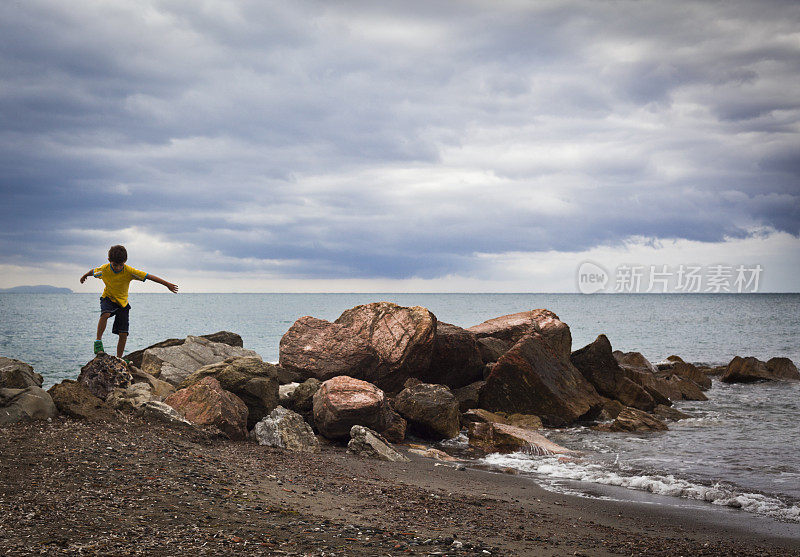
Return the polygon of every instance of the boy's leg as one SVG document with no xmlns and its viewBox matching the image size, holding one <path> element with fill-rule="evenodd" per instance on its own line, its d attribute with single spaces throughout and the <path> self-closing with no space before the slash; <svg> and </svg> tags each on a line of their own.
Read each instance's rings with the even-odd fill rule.
<svg viewBox="0 0 800 557">
<path fill-rule="evenodd" d="M 107 321 L 111 315 L 110 313 L 102 313 L 100 316 L 97 327 L 97 333 L 96 340 L 102 340 L 103 333 L 106 327 Z"/>
<path fill-rule="evenodd" d="M 124 333 L 120 332 L 119 335 L 117 349 L 117 357 L 122 358 L 124 351 L 128 335 L 128 333 Z"/>
</svg>

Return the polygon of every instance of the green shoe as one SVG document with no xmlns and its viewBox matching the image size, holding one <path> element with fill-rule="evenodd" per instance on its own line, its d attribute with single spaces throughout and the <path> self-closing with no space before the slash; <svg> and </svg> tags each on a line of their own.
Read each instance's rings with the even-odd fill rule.
<svg viewBox="0 0 800 557">
<path fill-rule="evenodd" d="M 102 340 L 96 340 L 94 343 L 94 353 L 96 354 L 100 353 L 104 353 L 104 349 L 103 345 Z"/>
</svg>

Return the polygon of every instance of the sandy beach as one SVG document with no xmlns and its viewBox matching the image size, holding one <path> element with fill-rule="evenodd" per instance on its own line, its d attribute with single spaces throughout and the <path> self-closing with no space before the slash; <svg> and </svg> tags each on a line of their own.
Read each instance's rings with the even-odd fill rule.
<svg viewBox="0 0 800 557">
<path fill-rule="evenodd" d="M 297 453 L 228 440 L 193 428 L 176 429 L 131 418 L 113 423 L 88 423 L 60 417 L 48 422 L 15 424 L 4 428 L 0 437 L 0 553 L 10 555 L 184 555 L 189 554 L 334 555 L 796 555 L 800 550 L 800 527 L 763 520 L 744 513 L 696 511 L 649 504 L 617 502 L 561 495 L 543 490 L 526 477 L 469 468 L 460 471 L 454 464 L 412 456 L 411 463 L 378 462 L 348 455 L 342 446 L 326 445 L 316 454 Z"/>
</svg>

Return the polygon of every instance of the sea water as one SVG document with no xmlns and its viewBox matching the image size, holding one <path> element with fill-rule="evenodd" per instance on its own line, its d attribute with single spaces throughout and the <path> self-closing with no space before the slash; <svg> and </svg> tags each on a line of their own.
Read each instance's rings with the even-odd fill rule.
<svg viewBox="0 0 800 557">
<path fill-rule="evenodd" d="M 496 316 L 536 308 L 549 308 L 571 327 L 574 350 L 589 343 L 601 332 L 607 335 L 614 349 L 641 352 L 653 362 L 676 353 L 686 361 L 725 364 L 736 355 L 751 355 L 763 360 L 782 355 L 800 364 L 800 294 L 707 295 L 440 294 L 131 294 L 131 331 L 126 352 L 136 350 L 165 339 L 228 330 L 241 334 L 246 347 L 257 351 L 266 361 L 277 361 L 279 339 L 297 318 L 306 314 L 333 321 L 344 310 L 359 304 L 382 300 L 427 307 L 442 321 L 466 327 Z M 800 524 L 800 383 L 769 383 L 727 386 L 715 380 L 704 402 L 680 402 L 675 405 L 693 418 L 670 424 L 668 432 L 644 434 L 603 433 L 580 428 L 545 431 L 549 438 L 586 455 L 573 460 L 523 454 L 491 455 L 482 462 L 491 466 L 514 467 L 552 489 L 589 494 L 604 485 L 633 494 L 643 492 L 733 508 Z M 78 374 L 80 367 L 92 358 L 92 345 L 99 309 L 97 294 L 22 294 L 0 293 L 0 355 L 25 360 L 44 376 L 45 387 Z M 107 351 L 113 352 L 114 341 L 110 328 L 105 337 Z"/>
</svg>

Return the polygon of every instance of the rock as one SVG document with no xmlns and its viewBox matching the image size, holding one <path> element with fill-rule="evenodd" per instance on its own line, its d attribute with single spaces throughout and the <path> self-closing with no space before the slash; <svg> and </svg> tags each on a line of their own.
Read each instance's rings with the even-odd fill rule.
<svg viewBox="0 0 800 557">
<path fill-rule="evenodd" d="M 657 380 L 656 385 L 657 390 L 667 396 L 672 400 L 686 400 L 703 401 L 708 400 L 698 385 L 694 382 L 681 376 L 673 374 L 669 371 L 660 371 L 655 376 Z"/>
<path fill-rule="evenodd" d="M 335 323 L 346 327 L 373 347 L 380 358 L 380 362 L 371 376 L 367 378 L 378 387 L 390 393 L 397 393 L 409 377 L 421 377 L 431 367 L 437 323 L 436 317 L 427 309 L 419 306 L 404 307 L 388 302 L 378 302 L 357 306 L 342 313 Z"/>
<path fill-rule="evenodd" d="M 599 418 L 602 421 L 613 421 L 622 411 L 625 407 L 622 403 L 617 400 L 609 399 L 604 404 L 603 409 Z M 669 408 L 667 406 L 659 405 L 657 407 Z"/>
<path fill-rule="evenodd" d="M 625 407 L 620 413 L 612 424 L 603 424 L 594 428 L 601 431 L 622 432 L 636 432 L 665 431 L 669 429 L 666 424 L 653 416 L 635 408 Z"/>
<path fill-rule="evenodd" d="M 310 378 L 302 383 L 293 391 L 288 400 L 286 407 L 300 414 L 307 423 L 314 426 L 313 403 L 313 397 L 319 389 L 321 385 L 320 381 L 314 378 Z"/>
<path fill-rule="evenodd" d="M 702 390 L 706 390 L 710 388 L 712 383 L 711 379 L 694 365 L 684 362 L 679 356 L 671 356 L 666 359 L 673 364 L 670 370 L 672 374 L 681 376 L 692 381 L 698 385 Z"/>
<path fill-rule="evenodd" d="M 662 420 L 678 421 L 683 419 L 692 418 L 690 415 L 673 408 L 667 406 L 661 405 L 657 405 L 653 412 L 654 416 Z"/>
<path fill-rule="evenodd" d="M 58 411 L 50 395 L 36 384 L 23 388 L 0 388 L 0 426 L 6 425 L 22 421 L 45 420 L 56 416 Z"/>
<path fill-rule="evenodd" d="M 279 346 L 279 362 L 282 367 L 295 372 L 304 378 L 315 378 L 322 381 L 338 376 L 345 375 L 365 380 L 374 379 L 375 371 L 380 361 L 378 354 L 368 341 L 362 338 L 349 328 L 343 325 L 308 316 L 304 316 L 297 320 L 281 339 Z"/>
<path fill-rule="evenodd" d="M 178 385 L 179 389 L 185 388 L 200 381 L 206 377 L 214 377 L 220 384 L 223 389 L 232 393 L 244 402 L 248 409 L 248 428 L 251 428 L 279 405 L 279 387 L 277 379 L 276 365 L 264 362 L 259 357 L 233 357 L 221 362 L 205 366 L 192 373 Z"/>
<path fill-rule="evenodd" d="M 480 423 L 472 422 L 468 427 L 469 446 L 486 453 L 500 453 L 523 452 L 535 455 L 562 454 L 575 456 L 576 452 L 554 443 L 535 431 L 493 422 Z"/>
<path fill-rule="evenodd" d="M 73 418 L 91 421 L 111 421 L 116 417 L 112 408 L 101 399 L 94 395 L 85 384 L 71 380 L 65 380 L 47 390 L 59 412 Z"/>
<path fill-rule="evenodd" d="M 125 388 L 131 384 L 133 380 L 127 365 L 122 359 L 104 353 L 100 353 L 82 368 L 78 378 L 78 382 L 86 385 L 90 392 L 104 401 L 114 389 Z"/>
<path fill-rule="evenodd" d="M 501 423 L 506 424 L 505 418 L 499 413 L 490 412 L 490 411 L 479 408 L 474 408 L 463 413 L 462 417 L 464 422 L 468 424 L 473 422 L 480 423 Z"/>
<path fill-rule="evenodd" d="M 419 377 L 425 382 L 444 385 L 452 389 L 460 388 L 483 379 L 483 369 L 484 365 L 478 345 L 477 338 L 475 334 L 460 327 L 442 322 L 437 323 L 432 357 L 429 369 Z"/>
<path fill-rule="evenodd" d="M 392 448 L 387 440 L 375 431 L 366 427 L 359 425 L 353 425 L 350 431 L 350 439 L 347 450 L 350 453 L 361 457 L 372 458 L 385 461 L 398 462 L 408 462 L 409 459 Z"/>
<path fill-rule="evenodd" d="M 482 359 L 484 363 L 495 363 L 508 349 L 512 347 L 514 343 L 509 340 L 504 340 L 489 336 L 478 338 L 478 346 Z"/>
<path fill-rule="evenodd" d="M 435 460 L 452 462 L 456 462 L 460 459 L 458 459 L 449 455 L 445 452 L 441 450 L 433 448 L 411 448 L 406 452 L 427 458 L 431 458 Z"/>
<path fill-rule="evenodd" d="M 159 401 L 151 400 L 140 405 L 136 410 L 136 414 L 146 421 L 155 421 L 168 424 L 168 425 L 191 426 L 192 424 L 173 408 L 167 404 Z"/>
<path fill-rule="evenodd" d="M 458 401 L 447 386 L 424 383 L 420 383 L 404 389 L 394 398 L 394 408 L 407 421 L 409 429 L 421 437 L 433 439 L 449 439 L 457 436 L 460 428 L 460 415 Z"/>
<path fill-rule="evenodd" d="M 282 448 L 293 451 L 306 452 L 315 452 L 319 450 L 319 443 L 310 425 L 305 422 L 300 414 L 287 409 L 279 405 L 267 416 L 256 424 L 251 434 L 252 438 L 260 445 Z"/>
<path fill-rule="evenodd" d="M 656 367 L 639 352 L 628 352 L 614 351 L 613 356 L 621 366 L 627 366 L 638 370 L 652 373 L 656 373 L 658 371 Z"/>
<path fill-rule="evenodd" d="M 31 386 L 37 387 L 41 387 L 43 383 L 43 379 L 41 375 L 34 372 L 34 368 L 28 364 L 19 360 L 5 357 L 0 357 L 0 388 L 15 389 L 24 389 Z"/>
<path fill-rule="evenodd" d="M 703 373 L 707 376 L 714 377 L 718 377 L 724 374 L 727 370 L 727 365 L 718 366 L 696 363 L 695 366 Z"/>
<path fill-rule="evenodd" d="M 179 346 L 185 343 L 186 339 L 169 339 L 150 346 L 144 349 L 132 352 L 125 356 L 124 358 L 136 367 L 141 368 L 142 366 L 143 355 L 146 350 L 152 348 L 162 348 Z M 218 331 L 220 332 L 210 334 L 202 335 L 198 338 L 203 338 L 212 342 L 216 342 L 226 344 L 237 347 L 243 347 L 243 340 L 238 334 L 226 331 Z"/>
<path fill-rule="evenodd" d="M 261 358 L 254 351 L 221 343 L 216 343 L 200 337 L 189 336 L 182 344 L 173 346 L 151 348 L 145 349 L 142 361 L 142 370 L 173 385 L 178 385 L 191 374 L 204 366 L 220 362 L 233 357 L 242 357 Z"/>
<path fill-rule="evenodd" d="M 145 383 L 150 386 L 150 388 L 153 399 L 161 401 L 171 394 L 176 390 L 174 386 L 151 375 L 132 365 L 128 365 L 128 371 L 130 372 L 134 384 L 141 383 Z"/>
<path fill-rule="evenodd" d="M 485 423 L 498 423 L 526 429 L 542 429 L 542 423 L 538 416 L 526 414 L 509 414 L 502 412 L 492 412 L 478 408 L 466 411 L 462 416 L 464 422 L 468 423 L 472 422 Z"/>
<path fill-rule="evenodd" d="M 292 394 L 300 384 L 300 383 L 295 382 L 279 386 L 279 405 L 286 405 L 290 399 Z"/>
<path fill-rule="evenodd" d="M 483 376 L 484 382 L 491 374 L 491 372 L 494 367 L 496 363 L 495 361 L 495 363 L 491 363 L 485 364 L 483 371 Z"/>
<path fill-rule="evenodd" d="M 787 358 L 773 358 L 766 362 L 761 361 L 753 357 L 744 358 L 737 356 L 728 364 L 726 371 L 719 380 L 728 383 L 745 383 L 757 381 L 780 380 L 800 380 L 800 375 L 792 361 Z"/>
<path fill-rule="evenodd" d="M 362 425 L 381 433 L 391 431 L 389 438 L 400 442 L 405 434 L 405 421 L 390 406 L 383 391 L 374 385 L 361 380 L 341 375 L 323 382 L 313 396 L 313 414 L 316 427 L 323 436 L 330 439 L 346 439 L 354 425 Z"/>
<path fill-rule="evenodd" d="M 459 404 L 459 411 L 463 413 L 470 409 L 479 407 L 479 395 L 481 388 L 485 385 L 485 381 L 478 381 L 458 389 L 454 389 L 452 392 Z"/>
<path fill-rule="evenodd" d="M 246 439 L 247 433 L 247 426 L 248 410 L 244 402 L 235 395 L 223 389 L 218 380 L 208 375 L 198 382 L 177 391 L 168 397 L 164 402 L 175 409 L 191 422 L 201 426 L 215 426 L 231 439 L 236 440 Z"/>
<path fill-rule="evenodd" d="M 492 411 L 501 411 L 512 413 L 534 414 L 540 417 L 545 425 L 556 426 L 570 424 L 582 419 L 592 419 L 602 410 L 602 400 L 594 388 L 571 363 L 568 358 L 564 358 L 540 333 L 534 332 L 523 337 L 498 360 L 480 393 L 480 407 Z"/>
<path fill-rule="evenodd" d="M 503 316 L 491 319 L 467 329 L 476 334 L 478 338 L 492 337 L 507 341 L 513 344 L 517 343 L 522 337 L 533 332 L 538 332 L 549 342 L 561 357 L 568 358 L 571 352 L 571 333 L 569 327 L 559 319 L 555 313 L 545 309 L 537 309 Z"/>
<path fill-rule="evenodd" d="M 111 407 L 116 410 L 128 413 L 133 413 L 143 404 L 153 400 L 152 390 L 149 384 L 145 383 L 136 383 L 126 388 L 118 388 L 113 390 L 106 399 L 106 403 Z"/>
<path fill-rule="evenodd" d="M 595 388 L 599 394 L 612 399 L 618 400 L 624 405 L 647 411 L 654 409 L 656 404 L 652 396 L 640 385 L 631 380 L 620 367 L 612 352 L 611 345 L 606 336 L 601 334 L 594 342 L 572 353 L 570 359 L 572 363 Z"/>
</svg>

